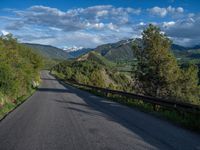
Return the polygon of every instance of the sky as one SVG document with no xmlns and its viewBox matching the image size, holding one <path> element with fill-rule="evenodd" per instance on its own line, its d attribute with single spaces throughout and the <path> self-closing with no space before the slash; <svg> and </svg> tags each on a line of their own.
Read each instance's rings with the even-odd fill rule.
<svg viewBox="0 0 200 150">
<path fill-rule="evenodd" d="M 77 47 L 93 48 L 102 44 L 115 42 L 126 39 L 141 37 L 141 32 L 151 23 L 160 27 L 163 32 L 172 39 L 174 43 L 184 46 L 192 46 L 200 44 L 200 0 L 0 0 L 0 30 L 2 34 L 12 33 L 20 42 L 44 44 L 62 48 Z"/>
</svg>

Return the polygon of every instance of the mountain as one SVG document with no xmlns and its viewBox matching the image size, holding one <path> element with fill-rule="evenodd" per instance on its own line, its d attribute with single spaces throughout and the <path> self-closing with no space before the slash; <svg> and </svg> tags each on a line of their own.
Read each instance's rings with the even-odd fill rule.
<svg viewBox="0 0 200 150">
<path fill-rule="evenodd" d="M 101 45 L 95 48 L 94 51 L 98 52 L 99 53 L 106 58 L 111 61 L 117 61 L 132 60 L 134 57 L 132 47 L 134 39 L 130 39 L 128 40 L 124 40 L 114 43 L 112 43 Z M 200 46 L 190 47 L 184 47 L 176 44 L 172 44 L 171 48 L 173 53 L 174 53 L 177 58 L 186 60 L 195 59 L 199 59 L 199 54 L 200 56 L 199 49 L 200 51 Z M 135 39 L 136 42 L 141 43 L 141 39 Z"/>
<path fill-rule="evenodd" d="M 33 44 L 27 43 L 23 43 L 23 45 L 24 45 L 31 48 L 36 51 L 43 55 L 45 57 L 55 59 L 60 59 L 65 60 L 71 57 L 70 56 L 66 51 L 65 51 L 56 47 L 54 47 L 49 45 Z"/>
<path fill-rule="evenodd" d="M 173 50 L 184 51 L 189 49 L 189 48 L 182 46 L 174 44 L 172 44 L 171 49 Z"/>
<path fill-rule="evenodd" d="M 79 47 L 75 46 L 69 47 L 67 46 L 62 49 L 68 52 L 76 51 L 79 50 L 83 49 L 83 47 Z"/>
<path fill-rule="evenodd" d="M 118 42 L 114 43 L 110 43 L 102 45 L 99 46 L 94 49 L 78 47 L 67 48 L 64 50 L 54 47 L 53 46 L 36 44 L 24 43 L 24 45 L 25 45 L 32 48 L 40 53 L 44 56 L 50 58 L 56 59 L 60 59 L 77 58 L 92 51 L 98 52 L 100 55 L 111 61 L 117 62 L 122 61 L 128 61 L 133 60 L 134 57 L 132 47 L 133 41 L 136 41 L 137 43 L 141 43 L 141 39 L 129 39 L 127 40 L 122 40 Z M 174 54 L 179 60 L 186 61 L 200 58 L 200 47 L 199 45 L 192 47 L 186 47 L 174 44 L 173 43 L 171 49 Z"/>
<path fill-rule="evenodd" d="M 197 45 L 191 48 L 192 49 L 200 49 L 200 45 Z"/>
<path fill-rule="evenodd" d="M 132 45 L 133 39 L 128 39 L 130 40 L 123 40 L 116 43 L 112 43 L 106 44 L 99 46 L 93 50 L 97 52 L 98 52 L 103 56 L 109 60 L 116 61 L 125 60 L 129 60 L 133 58 L 132 47 Z"/>
<path fill-rule="evenodd" d="M 93 50 L 89 48 L 82 48 L 77 50 L 71 51 L 67 51 L 67 52 L 72 58 L 76 58 L 89 52 Z"/>
<path fill-rule="evenodd" d="M 171 46 L 172 50 L 184 51 L 191 50 L 196 50 L 200 49 L 200 45 L 196 45 L 192 47 L 186 47 L 174 44 L 172 44 L 172 48 Z"/>
<path fill-rule="evenodd" d="M 114 67 L 115 65 L 116 64 L 108 60 L 100 54 L 98 52 L 92 51 L 90 52 L 89 52 L 86 54 L 82 55 L 75 60 L 80 62 L 81 61 L 92 61 L 96 62 L 101 65 L 110 67 Z"/>
</svg>

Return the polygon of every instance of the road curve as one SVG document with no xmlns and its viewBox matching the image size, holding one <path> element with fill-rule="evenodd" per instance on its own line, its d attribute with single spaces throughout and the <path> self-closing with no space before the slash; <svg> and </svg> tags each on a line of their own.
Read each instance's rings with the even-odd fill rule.
<svg viewBox="0 0 200 150">
<path fill-rule="evenodd" d="M 195 149 L 200 150 L 200 135 L 195 134 L 172 125 L 169 123 L 149 115 L 127 107 L 114 102 L 107 101 L 103 98 L 97 97 L 89 93 L 70 86 L 63 86 L 53 77 L 46 71 L 41 74 L 43 82 L 39 90 L 24 103 L 11 113 L 4 119 L 0 123 L 0 150 L 140 150 L 147 149 L 190 150 Z"/>
</svg>

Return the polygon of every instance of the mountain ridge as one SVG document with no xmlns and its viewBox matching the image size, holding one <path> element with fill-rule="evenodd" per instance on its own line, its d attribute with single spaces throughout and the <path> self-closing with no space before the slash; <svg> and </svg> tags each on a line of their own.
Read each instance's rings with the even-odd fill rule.
<svg viewBox="0 0 200 150">
<path fill-rule="evenodd" d="M 53 59 L 58 59 L 65 60 L 71 57 L 67 52 L 62 49 L 49 45 L 38 44 L 32 43 L 21 43 L 24 45 L 28 47 L 34 49 L 32 50 L 36 51 L 45 57 Z"/>
<path fill-rule="evenodd" d="M 100 54 L 107 59 L 111 61 L 115 61 L 132 60 L 134 57 L 132 46 L 133 41 L 135 41 L 139 43 L 141 39 L 137 38 L 138 39 L 131 39 L 123 40 L 113 43 L 109 43 L 100 45 L 93 49 L 91 48 L 84 48 L 74 51 L 69 51 L 69 52 L 59 48 L 49 45 L 38 44 L 28 43 L 21 43 L 23 44 L 34 49 L 40 53 L 44 55 L 43 56 L 55 59 L 63 59 L 65 60 L 71 58 L 77 58 L 92 51 L 98 52 Z M 198 45 L 191 47 L 185 47 L 180 45 L 174 44 L 172 44 L 171 49 L 174 54 L 177 58 L 181 58 L 185 57 L 190 58 L 199 58 L 199 53 L 200 45 Z"/>
</svg>

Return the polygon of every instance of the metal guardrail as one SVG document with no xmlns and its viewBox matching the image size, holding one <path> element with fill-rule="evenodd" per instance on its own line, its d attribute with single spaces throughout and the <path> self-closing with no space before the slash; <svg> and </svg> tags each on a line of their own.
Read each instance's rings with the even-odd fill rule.
<svg viewBox="0 0 200 150">
<path fill-rule="evenodd" d="M 71 82 L 72 84 L 88 88 L 93 90 L 102 92 L 106 94 L 110 93 L 113 94 L 126 97 L 128 98 L 132 98 L 134 100 L 142 100 L 144 102 L 150 103 L 156 105 L 172 108 L 178 110 L 180 110 L 188 112 L 200 113 L 200 105 L 198 105 L 182 102 L 174 100 L 171 100 L 159 98 L 148 96 L 140 95 L 132 93 L 129 93 L 122 91 L 108 89 L 92 86 L 79 83 L 73 82 Z"/>
<path fill-rule="evenodd" d="M 103 88 L 93 86 L 89 85 L 87 85 L 75 82 L 68 82 L 74 85 L 85 87 L 90 89 L 93 90 L 102 92 L 106 94 L 113 94 L 117 95 L 122 96 L 133 99 L 134 100 L 142 100 L 142 101 L 147 103 L 154 104 L 154 106 L 158 105 L 178 110 L 178 111 L 180 110 L 186 112 L 188 112 L 197 113 L 199 117 L 200 113 L 200 105 L 197 105 L 184 102 L 174 100 L 158 98 L 149 96 L 134 94 L 135 93 L 130 93 L 122 91 L 114 90 Z M 63 80 L 54 75 L 58 80 L 63 81 L 65 80 Z"/>
</svg>

